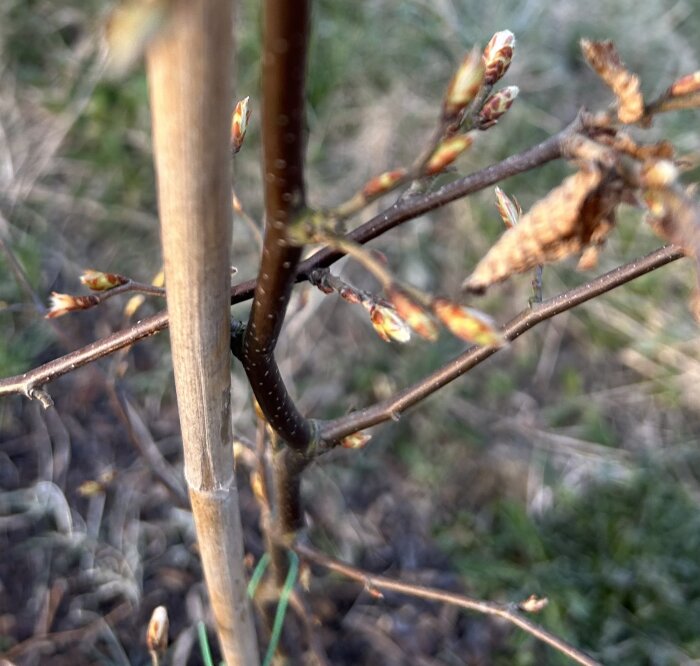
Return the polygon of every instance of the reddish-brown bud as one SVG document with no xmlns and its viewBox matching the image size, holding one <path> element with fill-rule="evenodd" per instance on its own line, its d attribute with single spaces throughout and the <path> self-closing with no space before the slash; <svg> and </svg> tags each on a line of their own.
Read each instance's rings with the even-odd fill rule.
<svg viewBox="0 0 700 666">
<path fill-rule="evenodd" d="M 438 336 L 438 328 L 428 312 L 403 292 L 397 289 L 392 289 L 388 294 L 389 299 L 394 307 L 398 316 L 416 333 L 421 337 L 431 341 L 437 340 Z"/>
<path fill-rule="evenodd" d="M 447 88 L 443 104 L 443 114 L 445 118 L 450 119 L 455 118 L 477 95 L 484 81 L 484 63 L 477 49 L 473 49 L 464 59 L 455 73 Z"/>
<path fill-rule="evenodd" d="M 369 308 L 370 319 L 375 330 L 382 339 L 388 342 L 394 341 L 402 343 L 407 343 L 410 339 L 410 328 L 392 307 L 376 303 Z"/>
<path fill-rule="evenodd" d="M 502 116 L 509 110 L 519 93 L 519 88 L 516 86 L 508 86 L 490 96 L 486 101 L 479 112 L 478 117 L 478 129 L 485 130 L 495 125 Z"/>
<path fill-rule="evenodd" d="M 473 139 L 468 135 L 458 135 L 445 140 L 439 145 L 426 164 L 424 171 L 425 175 L 432 175 L 440 172 L 453 162 L 465 151 L 472 145 Z"/>
<path fill-rule="evenodd" d="M 82 310 L 88 309 L 96 305 L 99 301 L 98 297 L 93 295 L 85 296 L 75 296 L 56 292 L 52 292 L 50 299 L 50 305 L 49 310 L 45 316 L 47 318 L 55 318 L 63 315 L 71 311 Z"/>
<path fill-rule="evenodd" d="M 500 332 L 496 328 L 492 319 L 483 313 L 472 308 L 462 307 L 446 299 L 438 298 L 433 301 L 433 310 L 437 316 L 453 335 L 461 339 L 481 346 L 494 345 L 503 345 L 505 340 Z"/>
<path fill-rule="evenodd" d="M 373 178 L 365 184 L 362 190 L 362 194 L 366 199 L 370 199 L 385 193 L 389 191 L 406 176 L 407 172 L 404 168 L 385 172 Z"/>
<path fill-rule="evenodd" d="M 128 282 L 127 278 L 118 274 L 108 273 L 89 269 L 84 271 L 80 278 L 81 282 L 90 289 L 94 291 L 107 291 Z"/>
<path fill-rule="evenodd" d="M 250 97 L 246 97 L 237 103 L 232 117 L 231 130 L 231 147 L 234 154 L 238 153 L 244 140 L 251 111 L 248 107 Z"/>
<path fill-rule="evenodd" d="M 512 60 L 515 44 L 515 36 L 510 30 L 503 30 L 494 34 L 485 49 L 483 54 L 484 74 L 484 82 L 488 85 L 492 85 L 502 78 L 508 69 Z"/>
</svg>

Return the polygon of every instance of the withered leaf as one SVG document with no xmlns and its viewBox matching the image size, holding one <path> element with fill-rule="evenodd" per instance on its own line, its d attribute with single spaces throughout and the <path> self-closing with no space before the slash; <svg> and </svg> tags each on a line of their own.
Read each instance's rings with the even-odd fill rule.
<svg viewBox="0 0 700 666">
<path fill-rule="evenodd" d="M 623 123 L 634 123 L 640 121 L 644 115 L 644 102 L 640 89 L 640 82 L 638 77 L 626 69 L 613 43 L 608 41 L 599 42 L 581 39 L 581 48 L 586 61 L 611 89 L 618 99 L 618 107 L 617 111 L 618 119 Z"/>
<path fill-rule="evenodd" d="M 648 220 L 654 232 L 662 238 L 683 248 L 686 253 L 695 258 L 696 262 L 700 262 L 700 208 L 697 203 L 677 186 L 671 185 L 664 187 L 651 187 L 643 190 L 643 196 L 649 212 Z"/>
<path fill-rule="evenodd" d="M 539 265 L 560 260 L 572 254 L 584 251 L 589 246 L 602 244 L 614 223 L 614 209 L 621 199 L 623 192 L 622 182 L 610 171 L 604 173 L 596 168 L 588 168 L 567 178 L 563 183 L 534 205 L 530 211 L 522 217 L 517 225 L 506 231 L 480 262 L 461 287 L 475 293 L 483 292 L 488 286 L 503 280 L 514 274 L 524 272 Z M 592 252 L 583 256 L 583 265 L 589 265 L 596 255 Z"/>
</svg>

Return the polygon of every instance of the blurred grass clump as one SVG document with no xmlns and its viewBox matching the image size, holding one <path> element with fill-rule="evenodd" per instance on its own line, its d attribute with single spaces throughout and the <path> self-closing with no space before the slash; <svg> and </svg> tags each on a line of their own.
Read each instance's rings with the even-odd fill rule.
<svg viewBox="0 0 700 666">
<path fill-rule="evenodd" d="M 651 466 L 623 482 L 595 481 L 582 493 L 559 492 L 554 508 L 539 518 L 528 514 L 520 503 L 505 500 L 494 505 L 489 522 L 479 524 L 471 515 L 463 514 L 457 522 L 436 529 L 442 545 L 452 553 L 454 563 L 465 576 L 473 594 L 496 599 L 507 590 L 508 599 L 518 603 L 532 594 L 549 597 L 549 604 L 539 617 L 543 625 L 593 654 L 604 663 L 634 666 L 642 663 L 668 665 L 683 663 L 700 649 L 697 627 L 700 610 L 700 518 L 696 499 L 675 475 Z M 496 663 L 525 665 L 543 663 L 568 663 L 563 659 L 543 655 L 541 646 L 520 635 L 511 637 L 510 648 Z"/>
</svg>

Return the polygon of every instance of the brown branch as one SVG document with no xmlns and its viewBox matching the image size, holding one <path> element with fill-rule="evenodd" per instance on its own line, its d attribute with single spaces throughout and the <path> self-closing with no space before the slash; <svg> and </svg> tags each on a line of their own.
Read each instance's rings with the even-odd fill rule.
<svg viewBox="0 0 700 666">
<path fill-rule="evenodd" d="M 575 123 L 556 135 L 529 149 L 451 183 L 436 192 L 406 200 L 392 207 L 353 230 L 348 237 L 356 242 L 364 244 L 402 223 L 515 175 L 525 172 L 561 156 L 561 141 L 579 126 Z M 128 329 L 122 330 L 21 375 L 0 379 L 0 396 L 17 393 L 30 397 L 29 389 L 42 386 L 67 373 L 106 356 L 165 329 L 168 325 L 167 313 L 163 311 L 139 322 Z M 345 255 L 341 252 L 325 249 L 317 252 L 298 266 L 295 280 L 299 282 L 306 281 L 313 269 L 330 266 Z M 251 298 L 258 282 L 254 278 L 233 286 L 231 293 L 231 304 L 239 303 Z"/>
<path fill-rule="evenodd" d="M 333 446 L 342 438 L 358 431 L 392 419 L 481 363 L 500 349 L 495 346 L 471 348 L 431 374 L 388 399 L 369 407 L 321 424 L 320 434 L 325 448 Z M 576 306 L 685 256 L 682 250 L 676 246 L 670 245 L 658 249 L 642 258 L 634 260 L 582 285 L 523 311 L 502 328 L 502 332 L 507 341 L 512 341 L 539 323 Z"/>
<path fill-rule="evenodd" d="M 364 244 L 403 223 L 518 174 L 528 171 L 556 159 L 562 157 L 564 142 L 581 128 L 581 119 L 577 118 L 574 122 L 555 135 L 530 148 L 474 173 L 454 181 L 426 195 L 405 198 L 355 229 L 348 234 L 348 238 L 360 244 Z M 300 264 L 296 281 L 306 280 L 313 269 L 327 267 L 344 256 L 342 252 L 327 248 L 316 253 Z"/>
<path fill-rule="evenodd" d="M 19 394 L 32 398 L 32 392 L 52 381 L 83 366 L 110 355 L 147 337 L 157 334 L 169 326 L 167 312 L 163 311 L 138 322 L 129 328 L 119 331 L 22 374 L 6 378 L 0 380 L 0 395 Z"/>
<path fill-rule="evenodd" d="M 260 268 L 249 321 L 243 340 L 240 358 L 258 403 L 268 422 L 288 445 L 298 450 L 304 450 L 314 439 L 314 428 L 298 411 L 285 386 L 274 358 L 274 352 L 290 297 L 302 248 L 289 245 L 287 241 L 287 229 L 306 209 L 303 162 L 305 146 L 305 83 L 310 14 L 310 4 L 308 0 L 291 3 L 281 0 L 267 0 L 264 5 L 264 20 L 262 68 L 263 90 L 262 111 L 263 167 L 265 190 L 266 229 Z"/>
<path fill-rule="evenodd" d="M 302 557 L 311 562 L 359 582 L 369 589 L 386 590 L 405 595 L 456 606 L 468 610 L 491 616 L 498 617 L 522 629 L 539 640 L 549 645 L 574 661 L 585 666 L 600 666 L 600 664 L 567 642 L 555 636 L 543 628 L 527 619 L 511 605 L 483 601 L 466 596 L 420 585 L 407 583 L 370 573 L 330 557 L 307 545 L 296 544 L 293 549 Z"/>
</svg>

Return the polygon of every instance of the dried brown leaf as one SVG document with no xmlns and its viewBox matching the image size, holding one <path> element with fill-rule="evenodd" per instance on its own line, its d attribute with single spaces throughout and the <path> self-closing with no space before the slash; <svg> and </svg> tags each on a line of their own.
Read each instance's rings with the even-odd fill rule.
<svg viewBox="0 0 700 666">
<path fill-rule="evenodd" d="M 688 255 L 695 257 L 696 261 L 700 260 L 700 206 L 677 186 L 670 185 L 666 187 L 651 187 L 643 191 L 643 197 L 649 211 L 648 221 L 655 233 L 662 238 L 683 248 Z"/>
<path fill-rule="evenodd" d="M 592 168 L 577 172 L 532 207 L 513 228 L 507 230 L 479 263 L 473 273 L 463 284 L 463 288 L 472 292 L 482 292 L 490 285 L 503 280 L 514 274 L 524 272 L 538 265 L 556 261 L 585 250 L 588 246 L 602 244 L 614 223 L 614 209 L 621 199 L 623 190 L 620 180 L 611 171 L 604 174 L 598 169 Z M 592 252 L 584 257 L 583 265 L 589 264 L 594 257 Z"/>
<path fill-rule="evenodd" d="M 628 124 L 640 121 L 644 115 L 644 102 L 640 89 L 640 82 L 638 77 L 626 69 L 613 43 L 608 41 L 599 42 L 581 39 L 581 48 L 586 61 L 611 89 L 618 99 L 617 115 L 620 122 Z"/>
</svg>

